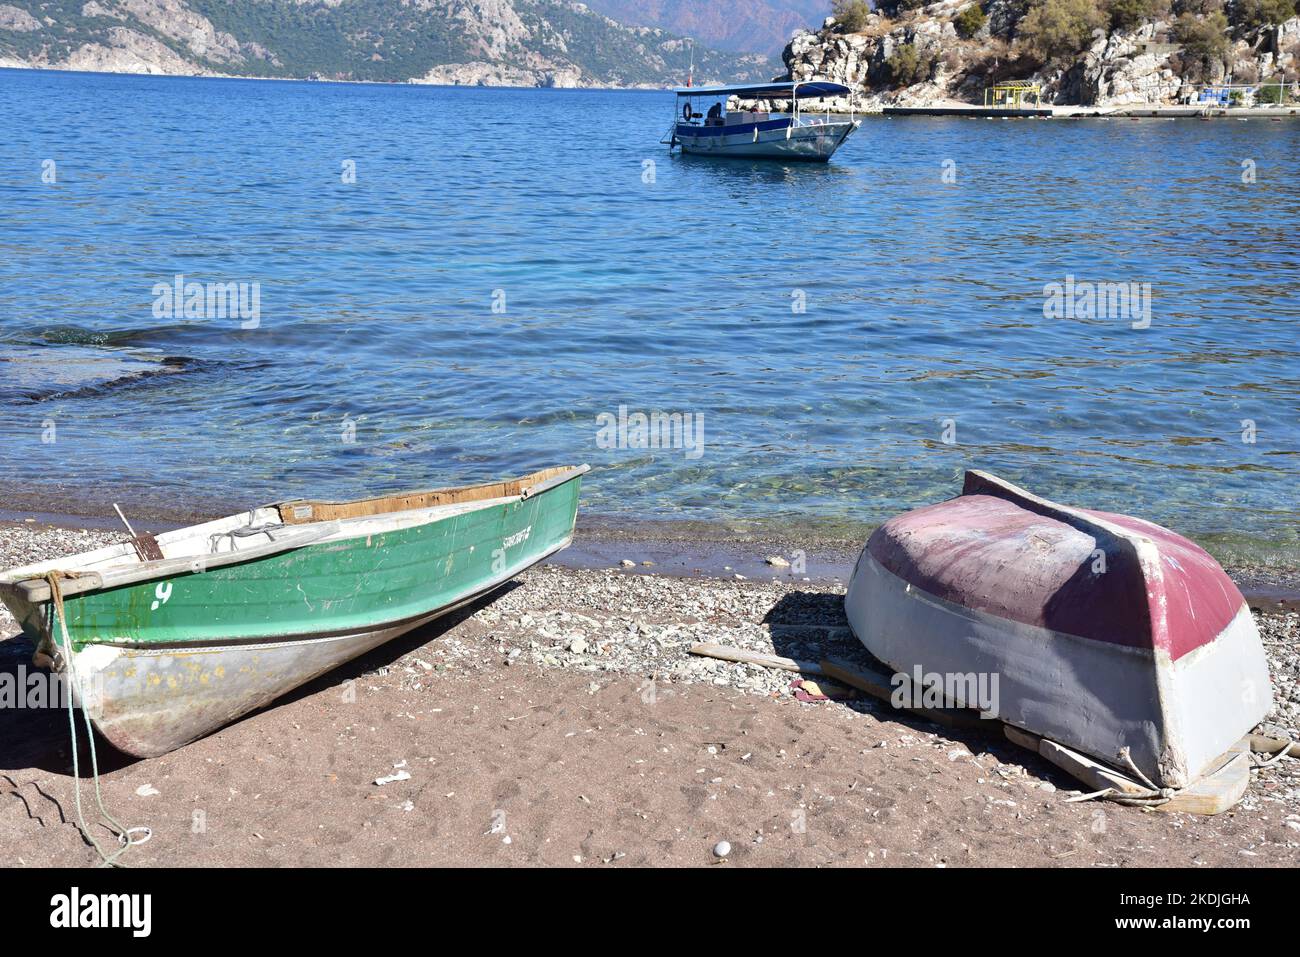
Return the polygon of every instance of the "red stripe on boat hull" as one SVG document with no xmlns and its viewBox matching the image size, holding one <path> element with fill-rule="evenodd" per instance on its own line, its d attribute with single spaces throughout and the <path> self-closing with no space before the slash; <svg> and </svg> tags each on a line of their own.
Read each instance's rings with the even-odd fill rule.
<svg viewBox="0 0 1300 957">
<path fill-rule="evenodd" d="M 967 494 L 893 518 L 870 536 L 868 551 L 883 567 L 914 586 L 954 604 L 1024 624 L 1128 647 L 1165 650 L 1173 661 L 1215 639 L 1239 612 L 1245 600 L 1217 562 L 1197 545 L 1163 527 L 1128 516 L 1028 502 L 993 494 Z M 1159 569 L 1144 568 L 1144 558 L 1155 554 Z M 1147 539 L 1155 549 L 1135 545 L 1139 539 Z"/>
<path fill-rule="evenodd" d="M 1155 644 L 1166 649 L 1173 661 L 1214 640 L 1246 603 L 1242 594 L 1217 561 L 1198 545 L 1164 527 L 1134 517 L 1092 510 L 1081 510 L 1116 524 L 1135 534 L 1151 539 L 1160 558 L 1162 586 L 1159 590 L 1149 587 L 1150 612 L 1154 620 L 1164 619 L 1167 634 Z"/>
</svg>

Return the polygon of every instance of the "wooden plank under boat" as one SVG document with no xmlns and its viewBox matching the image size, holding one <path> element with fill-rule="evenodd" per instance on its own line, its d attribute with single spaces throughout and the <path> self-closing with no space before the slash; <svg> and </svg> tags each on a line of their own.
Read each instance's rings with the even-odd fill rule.
<svg viewBox="0 0 1300 957">
<path fill-rule="evenodd" d="M 872 654 L 899 672 L 954 676 L 997 676 L 995 717 L 1131 774 L 1121 753 L 1126 750 L 1139 771 L 1159 787 L 1184 788 L 1212 769 L 1270 711 L 1272 698 L 1266 660 L 1256 627 L 1243 596 L 1216 561 L 1192 542 L 1158 525 L 1134 517 L 1057 505 L 981 471 L 970 471 L 960 497 L 895 516 L 871 536 L 856 565 L 844 603 L 852 630 Z"/>
<path fill-rule="evenodd" d="M 85 709 L 100 732 L 119 749 L 142 758 L 159 755 L 201 737 L 327 671 L 496 588 L 571 543 L 584 466 L 547 469 L 513 480 L 343 502 L 291 501 L 156 536 L 162 558 L 151 560 L 132 542 L 0 573 L 0 597 L 37 645 L 37 661 L 68 671 L 61 630 L 55 619 L 49 576 L 53 573 L 63 603 L 71 650 L 74 701 Z"/>
</svg>

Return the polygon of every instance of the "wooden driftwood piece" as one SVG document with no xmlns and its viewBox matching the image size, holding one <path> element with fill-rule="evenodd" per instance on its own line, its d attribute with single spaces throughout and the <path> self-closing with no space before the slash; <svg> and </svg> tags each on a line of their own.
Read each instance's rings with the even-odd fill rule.
<svg viewBox="0 0 1300 957">
<path fill-rule="evenodd" d="M 713 643 L 695 643 L 689 649 L 691 654 L 782 670 L 820 676 L 825 673 L 817 663 L 797 660 L 776 655 L 771 655 Z"/>
</svg>

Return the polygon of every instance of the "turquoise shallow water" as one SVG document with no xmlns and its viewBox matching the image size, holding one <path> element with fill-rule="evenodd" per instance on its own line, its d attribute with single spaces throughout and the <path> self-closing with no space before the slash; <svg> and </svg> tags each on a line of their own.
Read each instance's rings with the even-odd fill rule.
<svg viewBox="0 0 1300 957">
<path fill-rule="evenodd" d="M 591 461 L 586 506 L 612 516 L 866 523 L 955 493 L 964 467 L 990 468 L 1054 498 L 1144 515 L 1192 534 L 1295 539 L 1300 466 L 1300 122 L 869 120 L 826 167 L 671 157 L 658 142 L 671 121 L 672 97 L 650 92 L 498 90 L 257 82 L 0 71 L 0 359 L 0 490 L 77 498 L 83 493 L 248 503 L 295 495 L 351 495 L 515 473 L 551 463 Z M 1076 280 L 1151 284 L 1150 328 L 1134 329 L 1128 316 L 1044 318 L 1044 284 Z M 619 409 L 703 415 L 702 450 L 603 448 L 596 417 Z M 155 284 L 188 281 L 259 283 L 260 321 L 155 315 Z M 43 161 L 54 160 L 57 183 L 42 182 Z M 341 182 L 345 160 L 355 161 L 356 183 Z"/>
</svg>

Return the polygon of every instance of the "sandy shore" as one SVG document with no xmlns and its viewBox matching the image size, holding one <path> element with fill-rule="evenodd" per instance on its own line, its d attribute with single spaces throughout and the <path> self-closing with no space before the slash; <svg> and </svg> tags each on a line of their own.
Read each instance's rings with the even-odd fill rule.
<svg viewBox="0 0 1300 957">
<path fill-rule="evenodd" d="M 689 656 L 687 646 L 702 639 L 802 658 L 862 655 L 844 622 L 836 573 L 798 577 L 762 565 L 750 548 L 750 575 L 725 560 L 746 550 L 723 542 L 701 563 L 687 547 L 627 539 L 579 541 L 571 567 L 544 565 L 455 616 L 385 646 L 204 740 L 152 761 L 129 761 L 101 744 L 105 803 L 125 824 L 151 826 L 155 837 L 129 854 L 138 865 L 716 864 L 713 845 L 725 839 L 733 848 L 726 865 L 854 864 L 858 865 L 1289 866 L 1300 864 L 1300 762 L 1287 760 L 1257 773 L 1246 799 L 1232 812 L 1212 818 L 1156 813 L 1093 802 L 1069 805 L 1073 779 L 1001 739 L 944 729 L 862 698 L 809 704 L 793 698 L 790 674 Z M 66 719 L 61 711 L 19 710 L 8 712 L 0 742 L 0 860 L 9 865 L 89 864 L 98 860 L 75 827 Z M 1258 613 L 1279 703 L 1265 730 L 1296 736 L 1300 713 L 1300 614 L 1275 610 Z M 0 524 L 0 567 L 83 550 L 118 536 L 115 532 Z M 11 619 L 0 615 L 0 672 L 27 665 L 32 650 Z"/>
</svg>

